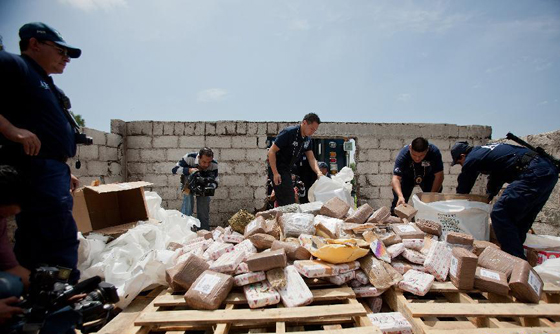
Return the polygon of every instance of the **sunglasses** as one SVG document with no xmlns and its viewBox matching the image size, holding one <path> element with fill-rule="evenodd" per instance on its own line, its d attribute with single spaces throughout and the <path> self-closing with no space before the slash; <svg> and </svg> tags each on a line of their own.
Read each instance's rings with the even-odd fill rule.
<svg viewBox="0 0 560 334">
<path fill-rule="evenodd" d="M 56 46 L 53 44 L 47 43 L 43 41 L 39 41 L 39 43 L 49 46 L 55 49 L 59 55 L 64 57 L 68 57 L 68 53 L 67 50 Z"/>
</svg>

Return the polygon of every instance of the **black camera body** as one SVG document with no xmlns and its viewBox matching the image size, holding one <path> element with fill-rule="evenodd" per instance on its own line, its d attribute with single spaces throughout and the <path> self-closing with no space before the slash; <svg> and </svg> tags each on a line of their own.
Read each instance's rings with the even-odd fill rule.
<svg viewBox="0 0 560 334">
<path fill-rule="evenodd" d="M 217 183 L 213 175 L 208 172 L 202 171 L 198 171 L 189 175 L 187 181 L 188 186 L 191 192 L 196 196 L 214 196 Z"/>
<path fill-rule="evenodd" d="M 64 333 L 75 328 L 84 333 L 88 333 L 98 331 L 107 323 L 112 315 L 114 308 L 113 304 L 119 301 L 116 287 L 110 283 L 102 282 L 98 275 L 74 285 L 67 283 L 68 269 L 61 269 L 53 267 L 40 267 L 33 271 L 30 277 L 30 285 L 28 293 L 23 300 L 17 306 L 24 309 L 24 313 L 15 317 L 10 334 L 45 334 Z M 87 294 L 83 299 L 77 295 Z"/>
</svg>

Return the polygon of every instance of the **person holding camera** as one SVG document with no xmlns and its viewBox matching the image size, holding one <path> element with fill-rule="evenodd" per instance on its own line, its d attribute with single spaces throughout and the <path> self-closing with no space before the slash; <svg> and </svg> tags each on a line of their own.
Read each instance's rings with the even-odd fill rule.
<svg viewBox="0 0 560 334">
<path fill-rule="evenodd" d="M 292 172 L 295 168 L 295 165 L 304 153 L 311 168 L 319 178 L 323 175 L 319 168 L 313 152 L 311 137 L 317 130 L 321 122 L 319 116 L 314 113 L 308 113 L 303 119 L 299 125 L 288 127 L 282 130 L 278 135 L 270 148 L 268 153 L 269 169 L 269 175 L 272 175 L 272 179 L 277 201 L 279 206 L 289 205 L 295 203 L 294 192 L 294 184 L 292 178 Z"/>
<path fill-rule="evenodd" d="M 196 195 L 197 213 L 197 217 L 201 223 L 201 229 L 209 230 L 210 226 L 209 221 L 210 201 L 219 182 L 218 173 L 218 165 L 217 161 L 213 159 L 214 155 L 213 151 L 209 148 L 205 147 L 198 152 L 192 152 L 185 155 L 171 170 L 174 175 L 178 173 L 181 175 L 181 181 L 182 189 L 184 194 L 181 212 L 186 215 L 193 216 L 194 198 Z"/>
<path fill-rule="evenodd" d="M 81 54 L 81 50 L 66 43 L 58 31 L 43 23 L 35 22 L 23 25 L 19 31 L 21 56 L 5 52 L 0 52 L 0 99 L 4 105 L 0 113 L 0 163 L 14 166 L 28 182 L 26 194 L 21 203 L 21 213 L 16 216 L 18 228 L 16 232 L 14 252 L 20 264 L 27 269 L 32 269 L 44 264 L 72 269 L 71 282 L 77 281 L 80 273 L 77 269 L 78 251 L 77 227 L 72 215 L 73 201 L 70 190 L 78 186 L 78 180 L 71 175 L 67 160 L 75 155 L 78 136 L 68 109 L 68 100 L 54 83 L 51 74 L 62 74 L 71 58 L 78 58 Z"/>
</svg>

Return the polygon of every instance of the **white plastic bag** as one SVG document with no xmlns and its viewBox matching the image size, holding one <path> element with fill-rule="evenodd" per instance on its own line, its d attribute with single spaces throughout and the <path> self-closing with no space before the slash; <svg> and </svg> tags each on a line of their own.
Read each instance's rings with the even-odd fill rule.
<svg viewBox="0 0 560 334">
<path fill-rule="evenodd" d="M 550 282 L 560 286 L 560 258 L 553 258 L 555 259 L 550 259 L 546 261 L 542 264 L 533 268 L 539 275 L 543 281 Z"/>
<path fill-rule="evenodd" d="M 449 200 L 426 203 L 421 201 L 416 193 L 413 197 L 413 207 L 419 211 L 415 214 L 416 219 L 425 219 L 439 222 L 443 228 L 442 238 L 446 237 L 447 233 L 452 231 L 457 232 L 470 234 L 477 240 L 483 240 L 488 241 L 490 236 L 489 217 L 491 210 L 491 205 L 481 202 L 462 199 Z"/>
<path fill-rule="evenodd" d="M 321 177 L 310 187 L 308 197 L 310 202 L 319 201 L 324 203 L 334 197 L 338 197 L 346 202 L 352 207 L 354 207 L 354 201 L 351 195 L 352 186 L 351 182 L 355 176 L 351 168 L 343 167 L 340 172 L 330 178 L 323 176 Z"/>
</svg>

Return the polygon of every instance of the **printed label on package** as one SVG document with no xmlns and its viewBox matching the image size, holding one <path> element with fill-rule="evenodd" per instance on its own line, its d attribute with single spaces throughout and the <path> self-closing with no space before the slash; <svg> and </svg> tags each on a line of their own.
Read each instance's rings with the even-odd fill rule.
<svg viewBox="0 0 560 334">
<path fill-rule="evenodd" d="M 220 279 L 218 276 L 210 274 L 205 274 L 202 278 L 196 285 L 194 288 L 194 290 L 202 293 L 206 295 L 208 295 L 218 283 L 219 283 Z"/>
<path fill-rule="evenodd" d="M 540 296 L 542 285 L 542 283 L 541 282 L 533 272 L 534 271 L 529 271 L 528 282 L 528 283 L 538 296 L 539 294 Z"/>
<path fill-rule="evenodd" d="M 488 278 L 499 281 L 500 279 L 500 277 L 498 273 L 489 270 L 483 269 L 480 270 L 480 275 L 485 277 Z"/>
</svg>

